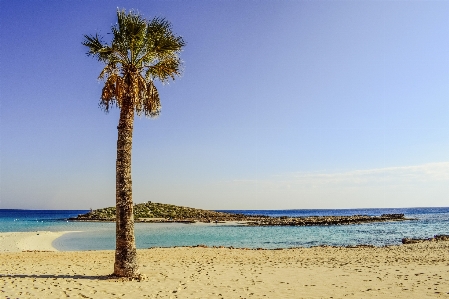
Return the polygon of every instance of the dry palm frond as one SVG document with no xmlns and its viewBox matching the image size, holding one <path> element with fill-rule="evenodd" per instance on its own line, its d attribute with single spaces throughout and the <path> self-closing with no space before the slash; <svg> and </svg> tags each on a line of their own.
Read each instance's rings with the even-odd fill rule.
<svg viewBox="0 0 449 299">
<path fill-rule="evenodd" d="M 146 95 L 145 102 L 145 115 L 148 116 L 153 117 L 159 115 L 161 109 L 161 105 L 158 91 L 157 90 L 152 81 L 149 81 L 147 85 Z"/>
</svg>

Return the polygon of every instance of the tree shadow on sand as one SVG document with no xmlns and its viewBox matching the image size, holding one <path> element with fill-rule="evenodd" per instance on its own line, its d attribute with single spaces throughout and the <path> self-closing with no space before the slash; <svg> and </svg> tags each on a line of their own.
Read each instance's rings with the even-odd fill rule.
<svg viewBox="0 0 449 299">
<path fill-rule="evenodd" d="M 32 275 L 26 274 L 0 274 L 0 279 L 5 278 L 22 278 L 45 279 L 66 279 L 81 280 L 97 280 L 120 281 L 143 281 L 147 280 L 146 275 L 142 274 L 135 277 L 119 277 L 112 274 L 106 275 L 75 275 L 63 274 L 59 275 L 49 274 L 30 274 Z"/>
<path fill-rule="evenodd" d="M 50 279 L 74 279 L 79 280 L 77 279 L 90 280 L 107 280 L 116 279 L 118 278 L 110 275 L 73 275 L 63 274 L 59 275 L 49 274 L 30 274 L 32 275 L 26 274 L 0 274 L 0 279 L 5 278 L 19 278 Z"/>
</svg>

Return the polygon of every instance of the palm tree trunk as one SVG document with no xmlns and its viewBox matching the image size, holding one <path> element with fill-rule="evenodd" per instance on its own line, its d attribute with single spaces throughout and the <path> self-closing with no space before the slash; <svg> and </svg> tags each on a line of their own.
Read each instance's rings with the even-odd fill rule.
<svg viewBox="0 0 449 299">
<path fill-rule="evenodd" d="M 114 275 L 122 277 L 135 277 L 139 275 L 139 270 L 137 260 L 137 256 L 135 243 L 132 192 L 131 167 L 131 161 L 132 139 L 134 115 L 134 110 L 132 105 L 125 105 L 121 107 L 118 129 L 117 151 L 116 170 L 116 246 L 114 270 Z"/>
</svg>

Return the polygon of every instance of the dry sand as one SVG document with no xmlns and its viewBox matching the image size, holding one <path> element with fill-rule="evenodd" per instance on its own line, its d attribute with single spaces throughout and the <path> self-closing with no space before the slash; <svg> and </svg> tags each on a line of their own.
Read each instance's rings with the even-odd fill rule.
<svg viewBox="0 0 449 299">
<path fill-rule="evenodd" d="M 138 250 L 141 272 L 148 277 L 143 281 L 124 281 L 109 279 L 107 275 L 112 272 L 114 255 L 113 251 L 55 252 L 0 252 L 0 298 L 204 298 L 449 298 L 449 242 L 426 242 L 417 244 L 377 248 L 337 248 L 323 247 L 280 250 L 257 250 L 200 248 L 162 248 Z"/>
</svg>

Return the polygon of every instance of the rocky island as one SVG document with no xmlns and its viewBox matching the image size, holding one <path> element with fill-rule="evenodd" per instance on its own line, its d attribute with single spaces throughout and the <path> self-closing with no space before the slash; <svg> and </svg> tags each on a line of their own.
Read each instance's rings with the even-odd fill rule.
<svg viewBox="0 0 449 299">
<path fill-rule="evenodd" d="M 264 215 L 252 215 L 236 214 L 205 210 L 167 204 L 157 203 L 149 202 L 134 205 L 134 214 L 135 222 L 170 223 L 170 222 L 183 223 L 194 223 L 198 222 L 207 223 L 216 223 L 237 222 L 238 224 L 252 226 L 301 226 L 324 225 L 344 225 L 365 223 L 395 221 L 415 220 L 409 218 L 405 218 L 404 214 L 383 214 L 380 216 L 358 215 L 346 216 L 323 216 L 289 217 L 285 216 L 279 217 L 272 217 Z M 115 221 L 116 207 L 109 207 L 107 208 L 93 210 L 85 214 L 81 214 L 74 218 L 70 218 L 71 221 Z"/>
</svg>

